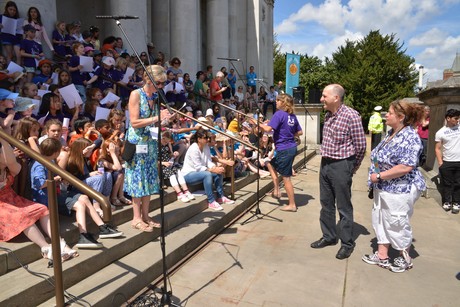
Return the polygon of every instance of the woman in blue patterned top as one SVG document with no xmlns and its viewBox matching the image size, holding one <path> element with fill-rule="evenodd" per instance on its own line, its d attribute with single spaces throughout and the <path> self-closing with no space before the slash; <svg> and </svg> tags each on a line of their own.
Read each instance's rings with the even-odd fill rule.
<svg viewBox="0 0 460 307">
<path fill-rule="evenodd" d="M 128 195 L 132 196 L 133 206 L 133 214 L 132 227 L 139 230 L 147 232 L 152 232 L 154 228 L 161 227 L 149 217 L 149 206 L 151 195 L 159 192 L 159 178 L 157 170 L 158 142 L 151 137 L 150 128 L 159 122 L 158 110 L 160 106 L 156 103 L 157 91 L 145 72 L 144 75 L 144 86 L 131 92 L 128 105 L 130 122 L 126 135 L 126 140 L 136 145 L 136 151 L 132 160 L 126 163 L 124 188 Z M 156 83 L 157 87 L 162 87 L 166 80 L 166 73 L 163 67 L 156 65 L 146 67 Z M 161 110 L 161 119 L 167 119 L 171 116 L 168 110 Z"/>
<path fill-rule="evenodd" d="M 415 128 L 423 115 L 423 107 L 419 105 L 398 100 L 391 103 L 386 118 L 387 124 L 391 129 L 386 137 L 371 153 L 371 165 L 369 175 L 369 185 L 374 188 L 374 203 L 372 213 L 372 224 L 377 237 L 378 251 L 374 254 L 362 256 L 362 260 L 369 264 L 373 264 L 389 269 L 393 272 L 403 272 L 413 267 L 409 252 L 412 242 L 412 229 L 410 223 L 410 219 L 413 213 L 414 204 L 419 197 L 422 191 L 426 189 L 424 178 L 417 168 L 422 147 L 422 143 Z M 390 245 L 401 253 L 391 265 L 388 255 Z"/>
</svg>

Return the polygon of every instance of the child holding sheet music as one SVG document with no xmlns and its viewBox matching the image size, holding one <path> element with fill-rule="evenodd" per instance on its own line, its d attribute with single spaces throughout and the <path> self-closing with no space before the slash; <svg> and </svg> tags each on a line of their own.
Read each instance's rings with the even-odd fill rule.
<svg viewBox="0 0 460 307">
<path fill-rule="evenodd" d="M 84 48 L 83 44 L 79 43 L 75 43 L 72 47 L 73 55 L 70 59 L 69 64 L 69 71 L 71 75 L 72 81 L 79 93 L 82 101 L 86 101 L 86 86 L 89 76 L 87 72 L 83 72 L 83 67 L 80 63 L 80 56 L 84 56 Z"/>
<path fill-rule="evenodd" d="M 21 63 L 20 47 L 20 41 L 22 37 L 22 34 L 18 32 L 17 24 L 19 17 L 18 8 L 15 2 L 11 1 L 8 1 L 5 6 L 5 9 L 3 15 L 0 15 L 0 27 L 5 29 L 8 23 L 16 23 L 16 31 L 12 31 L 16 33 L 1 32 L 0 37 L 2 44 L 3 49 L 7 58 L 8 63 L 12 61 L 15 55 L 16 59 L 16 63 L 19 64 Z"/>
<path fill-rule="evenodd" d="M 25 38 L 21 41 L 20 46 L 20 50 L 21 56 L 23 60 L 23 64 L 27 73 L 27 82 L 31 82 L 32 79 L 35 74 L 35 71 L 37 67 L 37 62 L 44 57 L 42 46 L 34 40 L 36 32 L 36 29 L 31 25 L 26 25 L 22 28 L 24 29 Z"/>
</svg>

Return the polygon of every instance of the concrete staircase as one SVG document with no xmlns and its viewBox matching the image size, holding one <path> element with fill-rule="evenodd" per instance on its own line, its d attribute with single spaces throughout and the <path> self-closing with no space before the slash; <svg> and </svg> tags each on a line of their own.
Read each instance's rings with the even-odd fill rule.
<svg viewBox="0 0 460 307">
<path fill-rule="evenodd" d="M 160 240 L 160 230 L 156 230 L 152 233 L 143 233 L 131 228 L 132 209 L 128 206 L 114 212 L 112 222 L 120 230 L 124 232 L 124 236 L 120 238 L 98 240 L 104 244 L 104 248 L 99 250 L 79 250 L 80 256 L 63 263 L 63 276 L 66 301 L 70 302 L 75 295 L 84 305 L 99 306 L 119 306 L 150 284 L 162 276 L 162 262 Z M 256 175 L 250 175 L 236 181 L 235 197 L 236 205 L 224 205 L 224 210 L 216 212 L 207 209 L 206 196 L 197 197 L 195 201 L 185 204 L 177 200 L 172 188 L 165 190 L 165 203 L 166 259 L 168 270 L 179 264 L 190 254 L 195 251 L 223 230 L 231 225 L 234 220 L 243 214 L 255 204 L 257 187 Z M 10 252 L 0 251 L 0 306 L 54 306 L 53 270 L 47 267 L 46 261 L 41 258 L 39 248 L 25 239 L 18 238 L 15 242 L 0 243 L 0 247 L 9 248 Z M 71 246 L 78 241 L 78 230 L 70 218 L 60 217 L 61 234 Z M 151 216 L 159 222 L 159 198 L 156 194 L 151 201 Z M 259 180 L 260 197 L 264 195 L 274 186 L 270 180 Z M 304 153 L 300 151 L 295 161 L 295 168 L 303 165 Z M 97 234 L 97 226 L 89 224 L 89 231 Z M 307 161 L 316 154 L 310 150 L 306 154 Z M 20 266 L 18 261 L 27 267 L 33 274 Z M 230 185 L 226 184 L 226 194 L 229 195 Z"/>
</svg>

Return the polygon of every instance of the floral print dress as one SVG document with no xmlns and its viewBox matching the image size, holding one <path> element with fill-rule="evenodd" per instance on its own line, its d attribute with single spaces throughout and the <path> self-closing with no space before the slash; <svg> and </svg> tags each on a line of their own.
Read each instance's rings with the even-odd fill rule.
<svg viewBox="0 0 460 307">
<path fill-rule="evenodd" d="M 124 186 L 125 192 L 132 197 L 138 198 L 154 194 L 159 192 L 159 183 L 157 159 L 158 155 L 158 142 L 151 137 L 149 126 L 141 128 L 133 128 L 130 122 L 127 133 L 126 140 L 133 144 L 142 145 L 147 145 L 148 149 L 148 153 L 135 153 L 133 159 L 126 163 Z M 147 97 L 146 93 L 141 89 L 137 89 L 140 95 L 139 118 L 146 118 L 158 115 L 157 114 L 156 105 L 150 110 L 149 101 L 154 99 L 157 97 Z"/>
</svg>

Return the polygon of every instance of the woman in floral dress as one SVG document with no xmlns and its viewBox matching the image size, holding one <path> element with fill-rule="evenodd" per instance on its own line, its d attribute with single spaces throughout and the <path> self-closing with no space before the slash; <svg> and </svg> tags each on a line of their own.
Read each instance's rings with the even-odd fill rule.
<svg viewBox="0 0 460 307">
<path fill-rule="evenodd" d="M 126 140 L 131 143 L 136 145 L 136 151 L 132 160 L 126 162 L 126 167 L 124 187 L 126 193 L 132 197 L 133 203 L 133 214 L 132 227 L 139 230 L 147 232 L 152 232 L 154 228 L 161 227 L 148 216 L 150 199 L 152 194 L 158 193 L 159 189 L 158 164 L 157 165 L 158 148 L 158 144 L 157 140 L 152 138 L 150 128 L 159 122 L 158 110 L 160 106 L 156 103 L 158 95 L 154 86 L 146 73 L 144 73 L 144 86 L 131 92 L 128 105 L 130 120 L 128 130 L 126 136 Z M 146 68 L 153 78 L 157 86 L 162 88 L 166 80 L 166 73 L 163 67 L 156 65 L 151 65 Z M 166 110 L 161 110 L 161 119 L 167 119 L 172 115 Z"/>
</svg>

